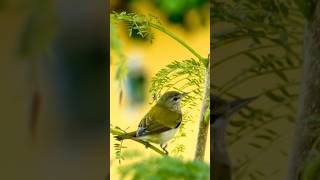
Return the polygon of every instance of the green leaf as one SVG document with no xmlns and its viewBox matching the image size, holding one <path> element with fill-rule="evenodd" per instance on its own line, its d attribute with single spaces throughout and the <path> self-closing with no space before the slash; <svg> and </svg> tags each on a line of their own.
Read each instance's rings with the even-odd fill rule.
<svg viewBox="0 0 320 180">
<path fill-rule="evenodd" d="M 257 149 L 261 149 L 264 148 L 260 145 L 256 143 L 248 143 L 249 145 Z"/>
<path fill-rule="evenodd" d="M 245 55 L 247 56 L 256 63 L 260 63 L 260 58 L 258 58 L 255 54 L 248 52 L 246 52 Z"/>
<path fill-rule="evenodd" d="M 277 95 L 274 93 L 270 91 L 266 92 L 265 91 L 265 95 L 272 100 L 276 102 L 279 102 L 280 103 L 284 101 L 284 98 L 278 95 Z"/>
<path fill-rule="evenodd" d="M 272 142 L 274 138 L 268 135 L 260 134 L 254 136 L 257 137 L 255 138 L 266 140 Z"/>
</svg>

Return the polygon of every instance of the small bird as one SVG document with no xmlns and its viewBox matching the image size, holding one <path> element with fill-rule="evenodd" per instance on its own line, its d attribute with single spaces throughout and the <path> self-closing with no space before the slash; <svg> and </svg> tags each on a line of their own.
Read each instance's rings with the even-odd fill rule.
<svg viewBox="0 0 320 180">
<path fill-rule="evenodd" d="M 210 106 L 211 115 L 210 119 L 212 119 L 211 124 L 210 133 L 211 131 L 211 157 L 210 161 L 213 167 L 211 170 L 211 176 L 213 179 L 224 180 L 232 180 L 231 173 L 232 168 L 231 165 L 231 161 L 228 152 L 226 143 L 225 138 L 226 129 L 228 125 L 230 117 L 258 97 L 244 98 L 246 99 L 240 99 L 229 102 L 217 96 L 211 95 L 213 105 Z"/>
<path fill-rule="evenodd" d="M 188 93 L 182 93 L 175 91 L 169 91 L 164 93 L 156 103 L 143 118 L 140 122 L 137 130 L 133 132 L 123 134 L 115 137 L 117 140 L 132 139 L 137 139 L 158 144 L 160 144 L 160 147 L 164 150 L 167 155 L 169 153 L 166 149 L 168 141 L 173 138 L 176 133 L 181 126 L 182 118 L 181 105 L 181 101 L 183 97 L 187 96 Z"/>
</svg>

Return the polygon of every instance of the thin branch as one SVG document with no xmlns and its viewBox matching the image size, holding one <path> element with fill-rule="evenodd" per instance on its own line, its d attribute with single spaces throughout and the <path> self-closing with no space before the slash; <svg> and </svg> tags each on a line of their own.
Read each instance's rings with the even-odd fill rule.
<svg viewBox="0 0 320 180">
<path fill-rule="evenodd" d="M 152 23 L 150 23 L 150 26 L 166 34 L 178 42 L 187 49 L 194 55 L 202 62 L 204 63 L 204 62 L 206 58 L 205 58 L 200 55 L 190 46 L 184 41 L 173 33 L 167 30 L 163 27 L 159 25 Z"/>
</svg>

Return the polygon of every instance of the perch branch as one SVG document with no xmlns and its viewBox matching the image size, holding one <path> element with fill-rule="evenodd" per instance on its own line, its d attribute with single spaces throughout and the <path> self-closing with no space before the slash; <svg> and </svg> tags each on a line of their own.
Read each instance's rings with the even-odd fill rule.
<svg viewBox="0 0 320 180">
<path fill-rule="evenodd" d="M 161 150 L 153 145 L 147 142 L 137 139 L 129 139 L 132 140 L 144 145 L 147 148 L 149 148 L 158 153 L 161 155 L 166 155 L 166 153 Z M 123 131 L 112 128 L 110 128 L 110 133 L 114 135 L 121 135 L 125 133 Z"/>
<path fill-rule="evenodd" d="M 210 64 L 209 62 L 206 69 L 205 76 L 204 92 L 203 97 L 201 111 L 199 119 L 199 128 L 197 140 L 196 150 L 194 159 L 197 160 L 203 160 L 204 158 L 206 145 L 207 137 L 208 133 L 209 123 L 206 119 L 206 115 L 207 109 L 209 108 L 209 104 L 210 84 Z M 210 63 L 210 58 L 209 56 L 209 61 Z"/>
</svg>

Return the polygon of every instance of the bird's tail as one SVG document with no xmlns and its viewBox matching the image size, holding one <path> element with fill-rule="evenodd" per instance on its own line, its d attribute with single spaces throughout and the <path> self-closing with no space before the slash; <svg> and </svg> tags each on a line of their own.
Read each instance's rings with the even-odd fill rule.
<svg viewBox="0 0 320 180">
<path fill-rule="evenodd" d="M 120 135 L 114 137 L 118 140 L 130 139 L 135 137 L 136 135 L 136 131 L 128 133 L 127 133 Z"/>
</svg>

